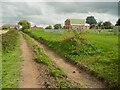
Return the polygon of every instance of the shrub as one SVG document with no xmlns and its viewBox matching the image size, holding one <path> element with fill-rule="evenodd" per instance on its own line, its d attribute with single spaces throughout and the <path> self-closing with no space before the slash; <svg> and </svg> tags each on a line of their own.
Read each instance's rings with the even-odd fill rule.
<svg viewBox="0 0 120 90">
<path fill-rule="evenodd" d="M 19 23 L 17 24 L 22 26 L 22 30 L 27 29 L 28 29 L 32 26 L 31 25 L 27 20 L 21 20 L 18 22 Z"/>
<path fill-rule="evenodd" d="M 86 38 L 85 37 L 83 32 L 77 33 L 79 32 L 74 31 L 74 35 L 75 34 L 73 38 L 69 39 L 69 41 L 67 41 L 72 43 L 72 48 L 70 45 L 70 49 L 72 50 L 70 50 L 72 55 L 92 55 L 96 53 L 98 53 L 97 48 L 96 49 L 95 45 L 92 44 L 87 42 Z"/>
</svg>

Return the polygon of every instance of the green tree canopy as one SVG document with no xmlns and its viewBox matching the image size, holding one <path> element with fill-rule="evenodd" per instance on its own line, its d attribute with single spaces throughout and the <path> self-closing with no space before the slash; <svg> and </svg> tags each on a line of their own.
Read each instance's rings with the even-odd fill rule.
<svg viewBox="0 0 120 90">
<path fill-rule="evenodd" d="M 62 28 L 61 24 L 55 24 L 54 27 L 54 29 L 61 29 Z"/>
<path fill-rule="evenodd" d="M 19 23 L 17 24 L 22 26 L 22 30 L 27 29 L 28 29 L 32 26 L 31 25 L 27 20 L 21 20 L 18 22 Z"/>
<path fill-rule="evenodd" d="M 120 26 L 120 17 L 116 23 L 116 26 Z"/>
<path fill-rule="evenodd" d="M 103 21 L 99 21 L 97 24 L 97 27 L 100 29 L 104 28 L 103 27 Z"/>
<path fill-rule="evenodd" d="M 112 29 L 113 27 L 112 28 L 112 23 L 109 21 L 105 21 L 103 24 L 104 28 L 107 29 Z"/>
<path fill-rule="evenodd" d="M 97 22 L 95 18 L 93 17 L 95 16 L 88 16 L 86 19 L 86 23 L 91 24 L 89 25 L 96 24 L 97 24 Z"/>
<path fill-rule="evenodd" d="M 53 29 L 51 25 L 50 25 L 45 28 L 46 29 Z"/>
</svg>

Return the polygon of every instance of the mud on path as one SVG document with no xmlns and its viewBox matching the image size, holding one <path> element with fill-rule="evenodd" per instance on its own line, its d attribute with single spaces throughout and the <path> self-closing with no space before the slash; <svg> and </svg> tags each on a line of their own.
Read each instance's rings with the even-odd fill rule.
<svg viewBox="0 0 120 90">
<path fill-rule="evenodd" d="M 67 75 L 67 79 L 72 82 L 79 83 L 86 88 L 105 88 L 106 87 L 103 83 L 99 81 L 94 77 L 92 77 L 92 76 L 88 74 L 83 71 L 78 70 L 78 68 L 65 61 L 65 59 L 57 54 L 46 46 L 46 45 L 40 43 L 33 39 L 32 40 L 33 42 L 37 44 L 44 49 L 45 52 L 48 57 L 55 62 L 57 66 L 65 71 Z"/>
<path fill-rule="evenodd" d="M 54 78 L 50 76 L 50 72 L 48 68 L 46 68 L 48 67 L 42 64 L 37 64 L 34 60 L 34 55 L 32 50 L 29 46 L 26 41 L 21 34 L 20 34 L 22 42 L 20 46 L 21 52 L 22 63 L 20 64 L 22 64 L 21 67 L 21 79 L 19 83 L 19 86 L 17 87 L 22 88 L 44 88 L 48 87 L 48 83 L 49 85 L 49 87 L 56 87 Z"/>
</svg>

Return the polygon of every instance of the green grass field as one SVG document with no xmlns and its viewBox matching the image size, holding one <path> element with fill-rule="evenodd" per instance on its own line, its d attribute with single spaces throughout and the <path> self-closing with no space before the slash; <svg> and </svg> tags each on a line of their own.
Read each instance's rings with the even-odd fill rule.
<svg viewBox="0 0 120 90">
<path fill-rule="evenodd" d="M 2 87 L 2 44 L 0 44 L 0 90 Z M 2 35 L 0 35 L 0 43 L 2 43 Z"/>
<path fill-rule="evenodd" d="M 19 73 L 20 69 L 20 50 L 19 48 L 20 40 L 19 36 L 18 31 L 14 30 L 11 30 L 9 31 L 5 34 L 2 35 L 2 51 L 3 49 L 2 54 L 2 88 L 17 88 L 18 84 L 19 77 L 20 75 L 20 71 Z"/>
<path fill-rule="evenodd" d="M 66 31 L 61 33 L 49 32 L 45 32 L 41 30 L 25 30 L 24 32 L 28 34 L 32 37 L 41 42 L 43 42 L 51 48 L 55 50 L 56 52 L 65 57 L 70 59 L 70 62 L 74 62 L 79 63 L 87 67 L 91 70 L 95 72 L 98 76 L 102 77 L 109 82 L 110 86 L 109 87 L 119 86 L 120 84 L 119 82 L 118 84 L 118 74 L 119 76 L 118 69 L 118 64 L 120 63 L 118 60 L 118 36 L 116 36 L 111 32 L 106 31 L 102 30 L 98 35 L 98 32 L 94 30 L 82 32 L 83 33 L 68 32 Z"/>
</svg>

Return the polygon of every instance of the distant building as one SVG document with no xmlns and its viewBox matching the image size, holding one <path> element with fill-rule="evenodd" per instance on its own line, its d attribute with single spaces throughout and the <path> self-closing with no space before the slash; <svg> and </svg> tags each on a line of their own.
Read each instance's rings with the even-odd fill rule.
<svg viewBox="0 0 120 90">
<path fill-rule="evenodd" d="M 9 27 L 12 28 L 16 28 L 16 25 L 14 24 L 9 24 Z"/>
<path fill-rule="evenodd" d="M 4 24 L 3 26 L 2 24 L 2 29 L 13 29 L 11 28 L 15 29 L 19 29 L 18 30 L 22 29 L 22 26 L 21 25 L 11 24 Z"/>
<path fill-rule="evenodd" d="M 22 28 L 22 26 L 20 25 L 18 25 L 18 29 L 21 30 Z"/>
<path fill-rule="evenodd" d="M 32 29 L 43 29 L 43 27 L 35 25 L 30 28 Z"/>
<path fill-rule="evenodd" d="M 64 29 L 72 29 L 76 30 L 89 29 L 90 27 L 90 25 L 85 23 L 85 20 L 81 19 L 67 19 L 66 21 L 65 19 L 65 24 Z"/>
</svg>

